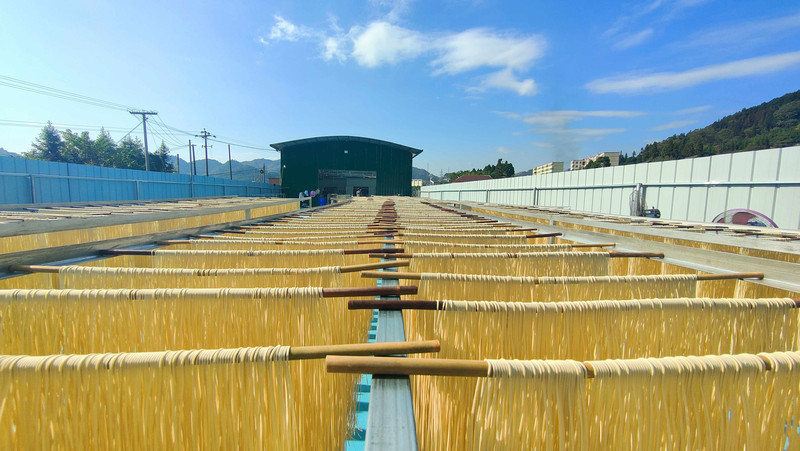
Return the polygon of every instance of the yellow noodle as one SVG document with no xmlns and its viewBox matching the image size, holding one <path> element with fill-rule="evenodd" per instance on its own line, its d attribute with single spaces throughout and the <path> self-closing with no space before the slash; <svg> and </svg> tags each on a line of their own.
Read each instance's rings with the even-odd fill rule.
<svg viewBox="0 0 800 451">
<path fill-rule="evenodd" d="M 504 276 L 600 276 L 608 275 L 609 254 L 605 252 L 534 252 L 526 253 L 415 253 L 410 263 L 409 272 L 476 274 L 482 274 Z"/>
</svg>

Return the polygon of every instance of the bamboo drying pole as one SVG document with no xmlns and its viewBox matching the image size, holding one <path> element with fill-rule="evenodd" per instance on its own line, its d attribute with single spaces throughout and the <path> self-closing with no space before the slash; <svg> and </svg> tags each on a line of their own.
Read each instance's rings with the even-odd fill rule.
<svg viewBox="0 0 800 451">
<path fill-rule="evenodd" d="M 439 340 L 432 340 L 428 341 L 366 343 L 312 346 L 290 347 L 289 360 L 310 359 L 323 358 L 328 355 L 347 355 L 352 356 L 385 355 L 414 354 L 421 353 L 436 352 L 440 352 L 440 344 Z"/>
<path fill-rule="evenodd" d="M 664 258 L 664 253 L 640 252 L 628 252 L 608 251 L 609 258 Z M 395 253 L 389 257 L 385 253 L 368 254 L 370 258 L 414 258 L 415 253 Z M 519 258 L 519 253 L 512 253 L 502 252 L 504 258 Z M 442 253 L 436 253 L 446 258 L 447 254 L 452 258 L 459 258 L 459 253 L 449 253 L 444 252 Z"/>
<path fill-rule="evenodd" d="M 326 361 L 326 368 L 329 373 L 347 373 L 389 375 L 426 375 L 449 376 L 478 377 L 488 377 L 489 364 L 485 361 L 476 360 L 436 359 L 414 358 L 370 357 L 327 356 Z"/>
<path fill-rule="evenodd" d="M 410 295 L 417 294 L 418 290 L 418 286 L 404 285 L 398 286 L 374 287 L 352 287 L 330 288 L 323 288 L 323 297 L 351 297 L 374 296 L 399 295 Z"/>
<path fill-rule="evenodd" d="M 328 355 L 326 359 L 326 368 L 328 373 L 345 373 L 391 375 L 420 375 L 443 376 L 472 377 L 489 377 L 489 363 L 485 360 L 470 360 L 427 358 L 368 357 Z M 581 362 L 585 369 L 585 378 L 590 379 L 594 378 L 596 373 L 591 361 Z M 767 371 L 772 370 L 772 365 L 766 356 L 757 355 L 764 364 L 763 370 Z"/>
<path fill-rule="evenodd" d="M 116 256 L 123 255 L 131 255 L 150 256 L 155 255 L 156 249 L 147 249 L 143 250 L 137 249 L 132 250 L 130 249 L 110 249 L 100 251 L 101 254 L 112 255 Z M 380 252 L 389 254 L 390 253 L 403 253 L 403 248 L 379 248 L 377 249 L 343 249 L 343 254 L 347 255 L 362 254 L 368 254 Z M 231 252 L 241 253 L 241 255 L 246 256 L 248 252 L 260 252 L 258 251 L 233 251 Z M 162 252 L 169 252 L 169 250 L 158 250 Z M 263 251 L 267 253 L 271 251 Z"/>
<path fill-rule="evenodd" d="M 358 272 L 368 270 L 410 266 L 408 261 L 389 261 L 387 262 L 382 262 L 354 265 L 339 266 L 339 273 L 347 273 Z M 10 271 L 36 273 L 58 273 L 61 267 L 57 266 L 33 265 L 13 265 L 9 267 Z M 212 275 L 202 272 L 197 275 Z"/>
<path fill-rule="evenodd" d="M 697 274 L 697 280 L 700 281 L 717 280 L 740 279 L 763 279 L 765 275 L 761 272 L 743 272 L 739 273 L 715 274 Z M 367 278 L 386 278 L 412 280 L 421 280 L 423 273 L 399 272 L 367 271 L 363 271 L 360 277 Z"/>
<path fill-rule="evenodd" d="M 348 300 L 348 309 L 353 310 L 371 310 L 375 309 L 384 310 L 444 310 L 444 303 L 433 300 Z M 794 303 L 794 308 L 800 308 L 800 299 L 791 298 Z"/>
</svg>

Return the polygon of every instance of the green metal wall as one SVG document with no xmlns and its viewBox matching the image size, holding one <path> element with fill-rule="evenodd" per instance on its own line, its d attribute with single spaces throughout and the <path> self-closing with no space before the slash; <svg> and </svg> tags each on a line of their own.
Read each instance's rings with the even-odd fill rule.
<svg viewBox="0 0 800 451">
<path fill-rule="evenodd" d="M 289 197 L 296 197 L 299 191 L 318 189 L 318 169 L 372 171 L 376 171 L 376 191 L 375 195 L 400 195 L 411 196 L 411 179 L 412 157 L 411 152 L 372 143 L 353 141 L 329 141 L 327 142 L 311 142 L 288 146 L 281 151 L 282 183 L 282 191 Z"/>
</svg>

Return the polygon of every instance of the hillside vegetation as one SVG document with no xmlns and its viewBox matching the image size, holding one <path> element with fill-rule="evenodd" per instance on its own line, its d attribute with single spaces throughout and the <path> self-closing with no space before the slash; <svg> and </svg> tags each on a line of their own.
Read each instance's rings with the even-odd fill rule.
<svg viewBox="0 0 800 451">
<path fill-rule="evenodd" d="M 639 153 L 629 157 L 625 155 L 620 159 L 620 164 L 629 164 L 656 161 L 672 160 L 698 156 L 708 156 L 718 154 L 800 145 L 800 90 L 774 99 L 754 107 L 744 109 L 737 113 L 725 117 L 704 128 L 695 130 L 684 134 L 674 135 L 664 140 L 646 145 Z"/>
</svg>

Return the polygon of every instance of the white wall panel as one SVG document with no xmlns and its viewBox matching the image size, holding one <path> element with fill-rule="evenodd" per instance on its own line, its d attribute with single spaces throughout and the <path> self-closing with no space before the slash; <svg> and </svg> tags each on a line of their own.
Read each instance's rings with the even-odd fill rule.
<svg viewBox="0 0 800 451">
<path fill-rule="evenodd" d="M 552 188 L 581 187 L 577 189 L 542 189 L 537 192 L 535 204 L 540 206 L 567 207 L 575 210 L 617 214 L 629 214 L 628 200 L 635 184 L 644 183 L 646 207 L 659 208 L 664 219 L 708 221 L 726 209 L 749 208 L 770 216 L 780 227 L 800 229 L 800 152 L 800 146 L 788 148 L 745 152 L 674 161 L 659 162 L 514 178 L 422 187 L 421 196 L 437 199 L 458 200 L 460 191 L 461 199 L 482 202 L 486 201 L 486 194 L 489 189 L 490 202 L 517 205 L 534 205 L 532 188 Z M 618 184 L 629 185 L 624 187 L 610 187 Z M 780 185 L 779 182 L 796 182 Z"/>
</svg>

